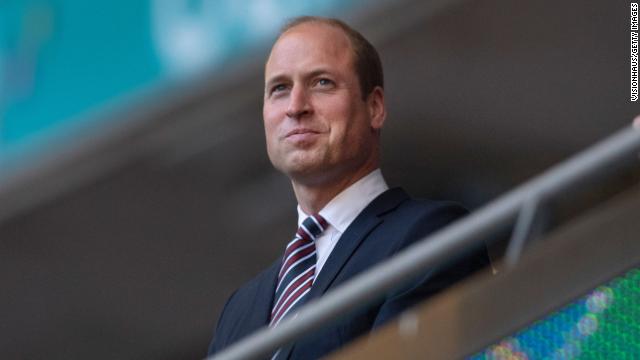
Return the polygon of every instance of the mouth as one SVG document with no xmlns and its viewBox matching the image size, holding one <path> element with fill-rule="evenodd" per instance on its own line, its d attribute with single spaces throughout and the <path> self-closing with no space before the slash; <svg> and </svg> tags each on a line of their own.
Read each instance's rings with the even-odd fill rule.
<svg viewBox="0 0 640 360">
<path fill-rule="evenodd" d="M 317 135 L 321 133 L 318 131 L 306 128 L 296 128 L 286 133 L 285 138 L 301 137 L 308 136 Z"/>
<path fill-rule="evenodd" d="M 306 143 L 316 138 L 321 132 L 306 128 L 298 128 L 290 131 L 284 136 L 284 139 L 296 143 Z"/>
<path fill-rule="evenodd" d="M 289 131 L 285 136 L 285 138 L 288 138 L 297 135 L 317 134 L 319 134 L 319 132 L 317 131 L 305 128 L 299 128 Z"/>
</svg>

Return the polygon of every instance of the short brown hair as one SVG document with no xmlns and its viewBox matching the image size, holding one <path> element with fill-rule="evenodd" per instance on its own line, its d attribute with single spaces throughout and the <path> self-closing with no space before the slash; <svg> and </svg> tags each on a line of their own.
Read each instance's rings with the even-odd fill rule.
<svg viewBox="0 0 640 360">
<path fill-rule="evenodd" d="M 313 16 L 300 16 L 289 20 L 281 29 L 280 36 L 289 30 L 301 24 L 313 22 L 324 24 L 335 27 L 343 31 L 350 41 L 355 60 L 355 69 L 359 80 L 363 101 L 373 91 L 376 86 L 384 88 L 384 79 L 381 61 L 378 53 L 374 46 L 360 33 L 342 21 L 334 18 L 329 18 Z"/>
</svg>

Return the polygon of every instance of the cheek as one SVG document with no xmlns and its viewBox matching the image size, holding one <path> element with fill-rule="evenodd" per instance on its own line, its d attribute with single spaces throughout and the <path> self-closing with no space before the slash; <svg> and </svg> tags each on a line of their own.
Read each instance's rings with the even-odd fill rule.
<svg viewBox="0 0 640 360">
<path fill-rule="evenodd" d="M 265 131 L 267 142 L 273 142 L 277 136 L 278 120 L 277 113 L 272 107 L 266 108 L 266 106 L 263 110 L 263 123 Z"/>
<path fill-rule="evenodd" d="M 341 119 L 332 123 L 332 136 L 335 147 L 345 154 L 343 155 L 350 157 L 363 150 L 362 148 L 366 137 L 369 136 L 370 128 L 369 124 L 367 122 L 367 117 L 352 106 L 346 107 L 335 119 Z"/>
<path fill-rule="evenodd" d="M 281 144 L 278 140 L 277 132 L 277 128 L 270 126 L 265 123 L 266 148 L 268 156 L 272 158 L 281 152 Z"/>
<path fill-rule="evenodd" d="M 338 139 L 343 137 L 350 131 L 353 114 L 350 104 L 342 99 L 338 99 L 342 101 L 336 100 L 328 102 L 321 108 L 326 110 L 322 112 L 322 118 L 326 119 L 329 126 L 330 126 L 332 135 Z"/>
</svg>

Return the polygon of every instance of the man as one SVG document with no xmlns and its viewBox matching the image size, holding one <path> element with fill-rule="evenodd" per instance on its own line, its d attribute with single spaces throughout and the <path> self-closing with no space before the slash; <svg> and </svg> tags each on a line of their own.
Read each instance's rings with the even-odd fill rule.
<svg viewBox="0 0 640 360">
<path fill-rule="evenodd" d="M 465 214 L 465 209 L 450 203 L 412 200 L 401 188 L 389 189 L 380 172 L 380 132 L 386 119 L 381 62 L 374 47 L 356 31 L 337 20 L 302 16 L 287 25 L 274 45 L 265 67 L 265 87 L 263 113 L 268 155 L 274 166 L 289 177 L 297 200 L 300 228 L 281 258 L 265 271 L 233 294 L 222 312 L 209 353 L 217 352 L 264 326 L 277 326 L 281 319 L 296 312 L 304 302 L 320 296 L 379 262 L 383 261 L 414 242 Z M 315 359 L 374 329 L 402 311 L 487 263 L 485 252 L 481 249 L 478 256 L 471 256 L 439 268 L 430 269 L 420 278 L 381 299 L 376 299 L 346 318 L 279 351 L 278 358 Z"/>
</svg>

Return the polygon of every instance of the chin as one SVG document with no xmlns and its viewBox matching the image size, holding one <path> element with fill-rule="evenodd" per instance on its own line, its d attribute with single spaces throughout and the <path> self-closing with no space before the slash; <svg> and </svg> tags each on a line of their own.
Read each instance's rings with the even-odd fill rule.
<svg viewBox="0 0 640 360">
<path fill-rule="evenodd" d="M 325 168 L 320 164 L 312 162 L 307 163 L 305 162 L 296 162 L 288 165 L 279 169 L 291 179 L 301 183 L 305 183 L 310 184 L 322 182 L 322 180 L 325 176 L 327 172 Z"/>
<path fill-rule="evenodd" d="M 287 155 L 283 160 L 283 167 L 297 172 L 305 172 L 322 167 L 323 160 L 321 155 L 314 151 L 295 151 Z"/>
<path fill-rule="evenodd" d="M 282 169 L 285 174 L 290 175 L 290 177 L 307 176 L 315 174 L 320 171 L 315 164 L 299 163 L 290 164 Z"/>
</svg>

